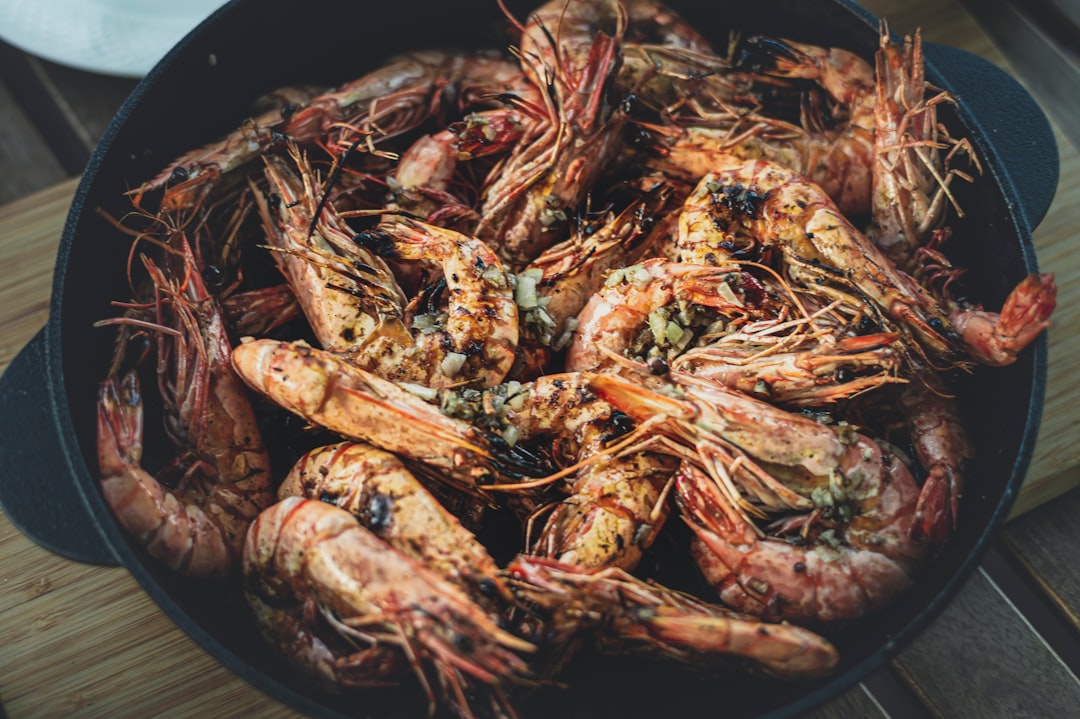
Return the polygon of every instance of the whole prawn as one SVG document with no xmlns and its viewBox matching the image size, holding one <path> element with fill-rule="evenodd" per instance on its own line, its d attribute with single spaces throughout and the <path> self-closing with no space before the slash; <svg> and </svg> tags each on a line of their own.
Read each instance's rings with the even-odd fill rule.
<svg viewBox="0 0 1080 719">
<path fill-rule="evenodd" d="M 278 489 L 278 499 L 297 496 L 333 504 L 349 512 L 364 526 L 395 549 L 421 563 L 477 597 L 478 603 L 497 610 L 496 599 L 507 600 L 510 595 L 491 556 L 472 534 L 410 473 L 396 456 L 365 443 L 342 442 L 313 449 L 299 459 Z"/>
<path fill-rule="evenodd" d="M 552 0 L 532 12 L 522 31 L 520 55 L 523 69 L 544 92 L 544 115 L 518 143 L 495 178 L 485 187 L 476 237 L 497 247 L 501 257 L 511 269 L 517 272 L 558 239 L 558 232 L 620 145 L 623 117 L 609 91 L 620 64 L 620 44 L 626 25 L 625 11 L 619 3 L 608 0 Z"/>
<path fill-rule="evenodd" d="M 294 148 L 292 158 L 299 170 L 293 172 L 281 158 L 267 157 L 267 176 L 282 198 L 276 221 L 264 203 L 264 224 L 279 256 L 279 264 L 295 289 L 314 332 L 322 346 L 388 378 L 439 386 L 456 383 L 464 375 L 484 386 L 499 383 L 510 370 L 518 337 L 518 316 L 510 284 L 495 253 L 478 240 L 408 218 L 356 235 L 349 234 L 342 218 L 318 203 L 317 181 L 303 156 Z M 382 254 L 404 261 L 423 260 L 434 262 L 442 269 L 450 299 L 445 318 L 428 317 L 432 322 L 422 330 L 408 323 L 403 293 Z"/>
<path fill-rule="evenodd" d="M 441 470 L 439 475 L 458 488 L 475 494 L 488 484 L 546 475 L 551 468 L 532 455 L 517 451 L 498 434 L 447 415 L 412 391 L 433 392 L 428 388 L 397 384 L 360 368 L 335 354 L 300 342 L 283 342 L 263 339 L 240 344 L 232 351 L 232 366 L 249 387 L 310 422 L 357 441 L 361 441 Z"/>
<path fill-rule="evenodd" d="M 628 430 L 623 416 L 589 390 L 586 379 L 579 373 L 547 374 L 527 383 L 514 382 L 482 392 L 442 398 L 444 410 L 502 436 L 532 454 L 547 457 L 552 469 L 535 479 L 508 480 L 487 486 L 488 490 L 503 490 L 525 510 L 527 552 L 582 567 L 616 566 L 632 571 L 657 536 L 668 514 L 664 497 L 675 465 L 665 456 L 651 452 L 613 454 L 606 446 Z M 555 499 L 543 494 L 527 495 L 556 485 L 561 496 Z M 538 536 L 532 539 L 532 526 L 543 519 Z"/>
<path fill-rule="evenodd" d="M 926 556 L 929 546 L 911 537 L 919 491 L 909 467 L 873 441 L 850 430 L 841 431 L 795 414 L 785 412 L 694 377 L 670 375 L 686 395 L 681 399 L 653 392 L 627 381 L 607 375 L 594 375 L 591 384 L 597 393 L 652 430 L 674 441 L 668 445 L 684 460 L 676 477 L 676 501 L 695 535 L 693 553 L 703 573 L 727 606 L 759 616 L 808 622 L 851 619 L 880 608 L 906 588 Z M 771 531 L 792 532 L 810 543 L 800 546 L 759 528 L 751 518 L 765 519 L 778 513 L 786 515 Z"/>
<path fill-rule="evenodd" d="M 780 38 L 753 36 L 740 43 L 730 59 L 713 55 L 664 49 L 662 62 L 676 67 L 687 80 L 676 81 L 679 90 L 662 113 L 664 121 L 642 126 L 654 139 L 653 156 L 646 159 L 646 166 L 693 183 L 712 170 L 718 156 L 730 155 L 749 160 L 763 159 L 785 166 L 819 185 L 847 216 L 867 215 L 871 208 L 875 116 L 874 69 L 868 62 L 845 50 L 807 45 Z M 807 100 L 817 96 L 804 91 L 804 81 L 811 81 L 832 103 Z M 783 101 L 795 107 L 798 114 L 772 107 Z"/>
<path fill-rule="evenodd" d="M 495 707 L 508 711 L 507 689 L 535 684 L 525 658 L 534 646 L 500 628 L 463 590 L 437 572 L 390 547 L 343 509 L 299 497 L 288 497 L 260 514 L 247 534 L 243 556 L 244 593 L 267 639 L 288 651 L 288 658 L 314 677 L 341 687 L 369 686 L 401 681 L 410 667 L 432 704 L 440 698 L 450 702 L 463 716 L 471 717 L 477 692 Z"/>
<path fill-rule="evenodd" d="M 827 675 L 840 660 L 835 647 L 824 638 L 804 628 L 786 624 L 767 623 L 754 616 L 742 614 L 652 582 L 643 581 L 617 568 L 586 569 L 535 557 L 519 556 L 505 570 L 515 589 L 524 600 L 554 615 L 543 629 L 556 636 L 594 632 L 601 651 L 620 654 L 632 653 L 665 658 L 699 667 L 725 666 L 717 660 L 733 659 L 777 677 L 807 679 Z"/>
<path fill-rule="evenodd" d="M 744 270 L 651 259 L 622 271 L 621 280 L 612 275 L 579 315 L 579 328 L 566 358 L 569 370 L 621 371 L 626 359 L 640 359 L 659 372 L 674 369 L 705 377 L 778 404 L 789 406 L 809 406 L 831 402 L 897 381 L 900 361 L 893 346 L 899 336 L 885 333 L 848 337 L 846 326 L 829 318 L 830 305 L 811 312 L 813 297 L 794 297 L 789 287 L 779 290 Z"/>
<path fill-rule="evenodd" d="M 131 194 L 138 196 L 164 189 L 163 208 L 190 208 L 202 201 L 222 178 L 228 177 L 286 139 L 300 144 L 324 146 L 336 156 L 355 146 L 365 151 L 375 150 L 378 144 L 416 128 L 438 110 L 441 93 L 456 84 L 460 107 L 497 106 L 499 97 L 507 93 L 522 96 L 528 102 L 539 100 L 534 86 L 522 81 L 521 67 L 497 54 L 450 52 L 428 50 L 402 54 L 373 71 L 326 93 L 308 88 L 285 88 L 272 94 L 276 101 L 270 109 L 218 140 L 184 154 Z"/>
<path fill-rule="evenodd" d="M 231 350 L 223 312 L 205 288 L 186 242 L 181 243 L 180 274 L 167 273 L 147 258 L 146 266 L 158 294 L 156 323 L 150 327 L 158 334 L 158 379 L 165 408 L 166 430 L 178 456 L 156 477 L 143 468 L 143 401 L 137 372 L 115 369 L 100 386 L 97 415 L 98 455 L 102 493 L 120 523 L 151 555 L 179 573 L 202 578 L 225 578 L 236 570 L 247 525 L 273 500 L 270 465 L 251 403 L 229 360 Z"/>
<path fill-rule="evenodd" d="M 876 59 L 875 157 L 874 161 L 871 239 L 900 267 L 911 270 L 919 248 L 925 246 L 932 231 L 943 226 L 946 211 L 951 206 L 960 218 L 964 215 L 949 186 L 957 177 L 971 182 L 971 176 L 952 165 L 957 156 L 966 155 L 975 169 L 979 169 L 977 157 L 967 141 L 953 139 L 937 118 L 937 106 L 956 101 L 949 93 L 942 91 L 929 96 L 925 76 L 920 33 L 905 37 L 901 45 L 894 42 L 883 24 Z"/>
<path fill-rule="evenodd" d="M 772 163 L 728 158 L 717 165 L 715 173 L 705 176 L 685 203 L 680 223 L 679 244 L 686 252 L 711 256 L 718 265 L 732 256 L 731 248 L 776 247 L 783 255 L 786 273 L 805 290 L 840 299 L 854 311 L 865 313 L 887 331 L 900 331 L 911 354 L 927 366 L 956 366 L 967 358 L 989 364 L 1008 363 L 1044 326 L 1055 303 L 1052 275 L 1032 275 L 1014 290 L 1001 314 L 983 315 L 969 308 L 944 305 L 911 276 L 901 270 L 845 218 L 822 190 L 796 173 Z M 1001 347 L 1001 358 L 992 352 Z"/>
</svg>

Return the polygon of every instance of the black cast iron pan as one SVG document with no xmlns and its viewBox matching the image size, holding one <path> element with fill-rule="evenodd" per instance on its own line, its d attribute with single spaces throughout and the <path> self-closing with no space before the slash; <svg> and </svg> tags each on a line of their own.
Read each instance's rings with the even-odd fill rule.
<svg viewBox="0 0 1080 719">
<path fill-rule="evenodd" d="M 179 580 L 162 571 L 127 540 L 104 503 L 96 483 L 94 411 L 97 383 L 105 376 L 112 333 L 91 328 L 94 321 L 113 314 L 108 303 L 122 293 L 126 246 L 94 211 L 99 206 L 118 217 L 126 208 L 120 193 L 157 173 L 175 157 L 238 126 L 255 98 L 273 87 L 293 83 L 337 84 L 362 74 L 398 51 L 431 47 L 504 47 L 503 23 L 495 0 L 464 0 L 452 3 L 359 3 L 342 0 L 307 0 L 268 4 L 252 0 L 233 0 L 184 39 L 138 86 L 120 110 L 93 155 L 72 204 L 58 254 L 49 322 L 9 366 L 0 383 L 0 454 L 5 471 L 0 490 L 5 511 L 18 527 L 53 552 L 82 561 L 125 565 L 166 613 L 226 667 L 280 700 L 314 716 L 419 716 L 426 708 L 416 689 L 334 697 L 311 691 L 257 636 L 232 585 L 224 589 Z M 928 624 L 963 583 L 1008 512 L 1031 457 L 1042 409 L 1047 348 L 1045 334 L 1009 368 L 976 371 L 962 387 L 963 407 L 980 456 L 962 504 L 960 528 L 944 552 L 927 567 L 916 587 L 884 613 L 856 623 L 833 637 L 844 659 L 834 677 L 813 683 L 786 683 L 734 674 L 731 679 L 699 677 L 682 668 L 617 659 L 593 662 L 569 675 L 571 689 L 540 694 L 526 714 L 544 717 L 558 711 L 584 717 L 654 715 L 673 706 L 732 717 L 798 715 L 847 688 L 882 664 Z M 926 46 L 929 81 L 956 93 L 960 106 L 945 118 L 955 134 L 973 139 L 986 172 L 974 185 L 957 187 L 968 217 L 957 224 L 951 247 L 956 261 L 970 268 L 974 294 L 994 309 L 1024 275 L 1037 270 L 1030 234 L 1048 208 L 1058 182 L 1057 148 L 1047 120 L 1029 95 L 1001 70 L 969 54 L 945 46 Z M 722 46 L 730 29 L 783 36 L 816 44 L 843 46 L 871 59 L 877 45 L 878 20 L 849 0 L 693 3 L 669 3 Z M 533 5 L 515 1 L 510 8 L 522 19 Z"/>
</svg>

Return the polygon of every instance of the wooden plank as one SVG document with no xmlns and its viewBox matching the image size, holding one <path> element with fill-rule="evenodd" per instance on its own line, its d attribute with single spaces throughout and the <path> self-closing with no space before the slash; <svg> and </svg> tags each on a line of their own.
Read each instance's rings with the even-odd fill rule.
<svg viewBox="0 0 1080 719">
<path fill-rule="evenodd" d="M 18 352 L 46 321 L 56 252 L 69 204 L 78 181 L 72 179 L 0 207 L 0 263 L 4 268 L 4 279 L 0 286 L 0 370 L 6 367 Z"/>
<path fill-rule="evenodd" d="M 0 691 L 6 712 L 10 717 L 122 717 L 132 719 L 151 716 L 238 718 L 256 716 L 272 719 L 290 719 L 300 716 L 228 672 L 169 621 L 125 569 L 96 567 L 67 561 L 36 546 L 0 515 L 0 647 Z"/>
<path fill-rule="evenodd" d="M 1054 272 L 1058 289 L 1057 304 L 1049 330 L 1049 354 L 1047 386 L 1054 389 L 1046 393 L 1041 430 L 1034 451 L 1032 464 L 1028 473 L 1027 484 L 1049 496 L 1059 495 L 1078 485 L 1080 475 L 1074 471 L 1080 464 L 1080 444 L 1076 440 L 1078 424 L 1078 397 L 1071 396 L 1077 387 L 1075 379 L 1080 368 L 1080 282 L 1080 273 L 1072 269 L 1077 258 L 1075 246 L 1079 224 L 1075 221 L 1080 207 L 1080 158 L 1075 147 L 1059 135 L 1061 174 L 1052 209 L 1032 235 L 1041 270 Z"/>
<path fill-rule="evenodd" d="M 54 184 L 63 179 L 67 174 L 44 140 L 14 100 L 7 86 L 0 81 L 0 166 L 6 169 L 0 176 L 0 205 Z"/>
<path fill-rule="evenodd" d="M 937 716 L 953 719 L 1011 719 L 1018 716 L 1040 717 L 1073 716 L 1080 703 L 1080 681 L 1054 654 L 981 569 L 968 582 L 938 619 L 892 663 Z"/>
<path fill-rule="evenodd" d="M 29 64 L 36 78 L 54 103 L 59 115 L 65 119 L 82 144 L 85 159 L 94 148 L 123 102 L 137 84 L 136 80 L 92 73 L 70 68 L 37 58 L 29 58 Z"/>
<path fill-rule="evenodd" d="M 1072 625 L 1080 633 L 1080 573 L 1077 569 L 1080 564 L 1080 524 L 1076 521 L 1080 513 L 1080 490 L 1074 490 L 1028 515 L 1010 522 L 1003 533 L 1002 546 L 1061 613 Z"/>
<path fill-rule="evenodd" d="M 1080 144 L 1080 95 L 1075 90 L 1080 83 L 1080 59 L 1076 55 L 1076 50 L 1063 47 L 1054 37 L 1056 28 L 1068 28 L 1068 21 L 1061 17 L 1048 17 L 1045 12 L 1037 12 L 1039 2 L 1027 2 L 1023 6 L 1004 0 L 966 0 L 984 29 L 1022 75 L 1033 96 L 1046 108 L 1048 113 L 1074 145 Z M 1059 23 L 1056 27 L 1047 24 L 1055 20 Z M 1070 41 L 1075 45 L 1079 38 L 1071 37 Z"/>
</svg>

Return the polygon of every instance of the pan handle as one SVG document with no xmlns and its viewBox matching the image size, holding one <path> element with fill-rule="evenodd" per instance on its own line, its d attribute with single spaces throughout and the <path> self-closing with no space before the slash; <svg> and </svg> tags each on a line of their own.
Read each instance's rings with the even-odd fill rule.
<svg viewBox="0 0 1080 719">
<path fill-rule="evenodd" d="M 0 507 L 15 526 L 39 545 L 57 554 L 76 561 L 115 566 L 118 562 L 75 485 L 70 465 L 62 447 L 48 394 L 46 330 L 42 328 L 18 354 L 0 377 L 0 464 L 4 469 L 0 482 Z"/>
<path fill-rule="evenodd" d="M 1047 213 L 1056 191 L 1060 169 L 1057 143 L 1051 126 L 1044 112 L 1031 95 L 1015 78 L 994 63 L 964 50 L 934 43 L 923 43 L 926 66 L 932 69 L 945 81 L 940 84 L 962 102 L 960 111 L 968 125 L 979 128 L 989 145 L 982 154 L 996 155 L 996 159 L 987 170 L 996 173 L 1003 186 L 1011 187 L 1019 205 L 1017 214 L 1028 232 L 1032 232 Z"/>
</svg>

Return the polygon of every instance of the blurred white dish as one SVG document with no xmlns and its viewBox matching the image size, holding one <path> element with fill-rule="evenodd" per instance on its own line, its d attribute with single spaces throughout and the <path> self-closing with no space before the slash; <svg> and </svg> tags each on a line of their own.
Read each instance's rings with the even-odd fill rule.
<svg viewBox="0 0 1080 719">
<path fill-rule="evenodd" d="M 225 1 L 217 0 L 0 0 L 0 38 L 11 45 L 48 60 L 83 70 L 135 78 L 143 76 L 183 37 Z"/>
</svg>

